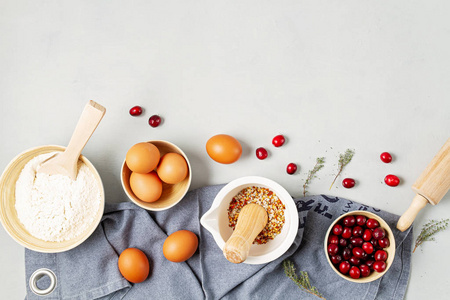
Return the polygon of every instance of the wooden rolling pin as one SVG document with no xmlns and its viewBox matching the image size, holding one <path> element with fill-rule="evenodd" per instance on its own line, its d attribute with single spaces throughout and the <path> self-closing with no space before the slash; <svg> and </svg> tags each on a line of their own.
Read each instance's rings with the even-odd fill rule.
<svg viewBox="0 0 450 300">
<path fill-rule="evenodd" d="M 266 210 L 260 205 L 252 203 L 246 205 L 241 209 L 235 229 L 233 233 L 226 243 L 223 249 L 223 253 L 227 260 L 233 263 L 241 263 L 246 260 L 251 246 L 257 235 L 261 232 L 268 222 L 268 216 Z"/>
<path fill-rule="evenodd" d="M 440 201 L 448 191 L 450 187 L 450 137 L 413 185 L 412 188 L 416 193 L 410 206 L 407 210 L 401 217 L 397 223 L 397 227 L 400 231 L 404 231 L 409 228 L 420 210 L 425 207 L 428 202 L 434 205 L 438 204 Z"/>
</svg>

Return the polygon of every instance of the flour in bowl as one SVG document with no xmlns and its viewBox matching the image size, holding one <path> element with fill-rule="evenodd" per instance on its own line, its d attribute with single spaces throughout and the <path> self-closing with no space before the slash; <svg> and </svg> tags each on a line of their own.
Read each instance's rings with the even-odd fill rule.
<svg viewBox="0 0 450 300">
<path fill-rule="evenodd" d="M 78 163 L 78 173 L 75 181 L 66 176 L 60 175 L 36 174 L 40 164 L 55 153 L 49 153 L 37 156 L 28 162 L 23 169 L 16 183 L 15 197 L 16 199 L 15 206 L 19 219 L 27 231 L 35 237 L 45 241 L 59 242 L 72 239 L 80 235 L 91 226 L 98 211 L 102 200 L 101 189 L 94 175 L 87 165 L 80 161 Z"/>
</svg>

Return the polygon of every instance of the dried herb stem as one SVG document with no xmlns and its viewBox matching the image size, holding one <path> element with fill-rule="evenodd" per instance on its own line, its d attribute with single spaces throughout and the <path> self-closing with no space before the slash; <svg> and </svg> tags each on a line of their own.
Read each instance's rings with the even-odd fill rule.
<svg viewBox="0 0 450 300">
<path fill-rule="evenodd" d="M 313 178 L 316 178 L 316 173 L 321 169 L 324 167 L 325 158 L 323 157 L 320 157 L 316 158 L 316 163 L 312 170 L 311 169 L 308 173 L 308 176 L 303 186 L 303 196 L 306 196 L 307 190 L 308 185 L 309 185 Z"/>
<path fill-rule="evenodd" d="M 300 271 L 300 277 L 297 276 L 296 271 L 296 270 L 292 261 L 286 259 L 286 260 L 283 261 L 283 265 L 284 271 L 287 277 L 289 278 L 302 290 L 318 297 L 318 298 L 326 300 L 318 290 L 316 287 L 311 285 L 308 274 L 306 271 Z"/>
<path fill-rule="evenodd" d="M 340 174 L 345 166 L 351 161 L 355 153 L 354 150 L 350 149 L 347 149 L 344 154 L 340 154 L 339 157 L 339 161 L 338 172 L 333 181 L 330 187 L 330 191 L 337 178 Z"/>
<path fill-rule="evenodd" d="M 439 232 L 445 230 L 448 226 L 449 219 L 443 219 L 438 221 L 436 220 L 431 220 L 424 225 L 423 226 L 421 231 L 419 235 L 416 239 L 415 246 L 413 252 L 414 253 L 415 251 L 423 242 L 428 241 L 434 241 L 435 239 L 434 235 Z"/>
</svg>

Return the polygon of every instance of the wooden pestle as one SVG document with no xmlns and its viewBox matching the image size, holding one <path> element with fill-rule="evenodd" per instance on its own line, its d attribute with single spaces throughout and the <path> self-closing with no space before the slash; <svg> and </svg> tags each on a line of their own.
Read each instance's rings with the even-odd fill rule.
<svg viewBox="0 0 450 300">
<path fill-rule="evenodd" d="M 428 202 L 434 205 L 438 204 L 440 201 L 448 191 L 450 187 L 450 138 L 449 138 L 427 167 L 413 185 L 412 188 L 416 193 L 410 206 L 404 214 L 402 215 L 397 224 L 397 228 L 401 231 L 408 229 L 421 209 L 425 207 Z"/>
<path fill-rule="evenodd" d="M 268 216 L 266 210 L 260 205 L 252 203 L 246 205 L 241 209 L 235 229 L 233 233 L 226 243 L 223 249 L 223 253 L 227 260 L 233 263 L 241 263 L 246 260 L 251 246 L 256 237 L 265 227 L 268 221 Z"/>
</svg>

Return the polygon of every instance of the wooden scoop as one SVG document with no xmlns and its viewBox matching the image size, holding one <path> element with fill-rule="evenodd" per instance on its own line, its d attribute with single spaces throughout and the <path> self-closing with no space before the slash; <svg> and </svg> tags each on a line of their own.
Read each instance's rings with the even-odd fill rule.
<svg viewBox="0 0 450 300">
<path fill-rule="evenodd" d="M 258 204 L 250 203 L 245 206 L 241 209 L 235 229 L 233 233 L 226 243 L 223 249 L 223 253 L 227 260 L 233 263 L 241 263 L 246 260 L 251 246 L 257 235 L 261 232 L 268 222 L 268 216 L 266 210 Z"/>
<path fill-rule="evenodd" d="M 404 214 L 402 215 L 397 224 L 397 228 L 401 231 L 408 229 L 421 209 L 425 207 L 428 202 L 434 205 L 438 204 L 440 201 L 448 191 L 450 187 L 450 137 L 413 185 L 412 188 L 416 193 L 410 206 Z"/>
<path fill-rule="evenodd" d="M 68 146 L 64 152 L 56 154 L 52 156 L 42 163 L 40 167 L 37 171 L 37 173 L 45 173 L 51 175 L 59 174 L 68 176 L 73 180 L 75 180 L 77 176 L 77 163 L 82 150 L 104 116 L 106 109 L 94 101 L 90 100 L 88 104 L 85 107 L 74 131 Z"/>
</svg>

